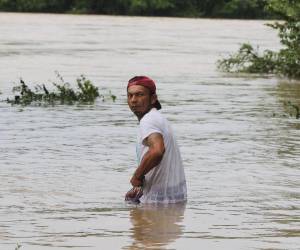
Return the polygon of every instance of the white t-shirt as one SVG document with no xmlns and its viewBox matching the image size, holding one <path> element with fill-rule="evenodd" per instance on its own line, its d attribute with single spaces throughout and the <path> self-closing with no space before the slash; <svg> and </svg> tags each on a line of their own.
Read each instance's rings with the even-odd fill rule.
<svg viewBox="0 0 300 250">
<path fill-rule="evenodd" d="M 168 122 L 157 109 L 153 108 L 146 114 L 144 116 L 140 121 L 138 133 L 137 154 L 138 163 L 139 165 L 144 155 L 149 149 L 143 142 L 151 133 L 160 133 L 163 137 L 165 149 L 165 152 L 160 164 L 155 167 L 148 172 L 145 177 L 145 181 L 143 189 L 143 195 L 141 198 L 141 203 L 174 203 L 184 201 L 187 199 L 187 192 L 185 176 L 180 152 L 171 128 Z"/>
</svg>

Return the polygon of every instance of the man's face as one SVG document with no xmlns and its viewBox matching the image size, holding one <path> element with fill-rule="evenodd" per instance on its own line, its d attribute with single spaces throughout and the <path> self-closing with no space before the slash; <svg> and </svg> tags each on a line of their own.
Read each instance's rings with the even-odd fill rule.
<svg viewBox="0 0 300 250">
<path fill-rule="evenodd" d="M 149 112 L 152 107 L 152 105 L 156 102 L 156 98 L 157 98 L 155 94 L 153 95 L 150 94 L 150 90 L 143 86 L 138 85 L 134 85 L 130 87 L 129 86 L 127 93 L 127 101 L 130 108 L 133 113 L 137 116 L 139 120 L 148 112 Z"/>
</svg>

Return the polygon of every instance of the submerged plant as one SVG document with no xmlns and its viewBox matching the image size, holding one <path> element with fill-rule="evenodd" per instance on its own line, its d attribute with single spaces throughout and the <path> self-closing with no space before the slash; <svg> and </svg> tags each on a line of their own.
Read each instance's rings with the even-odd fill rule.
<svg viewBox="0 0 300 250">
<path fill-rule="evenodd" d="M 252 45 L 245 42 L 240 48 L 237 53 L 233 54 L 227 59 L 219 60 L 218 65 L 219 69 L 226 72 L 236 72 L 259 73 L 272 73 L 275 71 L 277 64 L 277 54 L 276 54 L 269 50 L 264 51 L 263 55 L 259 55 L 258 49 L 254 49 Z"/>
<path fill-rule="evenodd" d="M 284 101 L 284 105 L 287 110 L 287 111 L 290 115 L 291 116 L 297 118 L 295 119 L 299 119 L 300 117 L 300 106 L 293 103 L 289 101 L 285 102 Z"/>
<path fill-rule="evenodd" d="M 79 78 L 77 78 L 77 84 L 80 91 L 79 91 L 77 96 L 80 102 L 89 102 L 90 100 L 94 100 L 98 97 L 100 96 L 98 90 L 98 88 L 93 85 L 90 80 L 87 80 L 83 75 Z M 102 94 L 101 97 L 103 97 Z"/>
<path fill-rule="evenodd" d="M 20 249 L 22 245 L 17 244 L 16 248 L 15 249 L 15 250 L 19 250 Z"/>
<path fill-rule="evenodd" d="M 73 89 L 69 83 L 64 81 L 63 77 L 57 72 L 56 73 L 60 81 L 60 83 L 53 82 L 54 90 L 50 90 L 43 84 L 34 86 L 34 90 L 30 89 L 28 85 L 21 79 L 19 85 L 13 88 L 13 92 L 17 92 L 13 99 L 6 98 L 8 103 L 26 106 L 26 105 L 35 104 L 41 105 L 44 104 L 53 104 L 51 105 L 60 104 L 73 104 L 77 103 L 82 104 L 93 104 L 99 96 L 104 102 L 105 96 L 99 94 L 98 87 L 94 86 L 92 82 L 83 75 L 76 79 L 77 89 Z M 109 97 L 115 102 L 116 97 L 109 92 Z"/>
</svg>

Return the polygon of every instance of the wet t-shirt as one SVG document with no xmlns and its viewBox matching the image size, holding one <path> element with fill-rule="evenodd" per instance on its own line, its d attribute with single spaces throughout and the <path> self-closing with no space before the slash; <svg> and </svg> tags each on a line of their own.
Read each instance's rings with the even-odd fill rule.
<svg viewBox="0 0 300 250">
<path fill-rule="evenodd" d="M 164 141 L 165 151 L 164 155 L 159 165 L 150 170 L 146 175 L 143 190 L 143 195 L 141 199 L 141 203 L 174 203 L 184 201 L 187 199 L 187 190 L 184 170 L 180 153 L 179 148 L 174 137 L 173 132 L 168 122 L 157 109 L 154 108 L 144 116 L 140 121 L 138 133 L 137 152 L 138 163 L 140 163 L 144 155 L 149 149 L 143 142 L 147 137 L 153 133 L 158 133 L 162 135 Z"/>
</svg>

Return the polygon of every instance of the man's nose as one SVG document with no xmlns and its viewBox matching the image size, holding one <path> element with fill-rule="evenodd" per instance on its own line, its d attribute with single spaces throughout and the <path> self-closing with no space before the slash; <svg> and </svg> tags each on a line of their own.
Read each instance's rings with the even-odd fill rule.
<svg viewBox="0 0 300 250">
<path fill-rule="evenodd" d="M 131 98 L 131 102 L 136 102 L 137 99 L 135 95 L 134 94 Z"/>
</svg>

